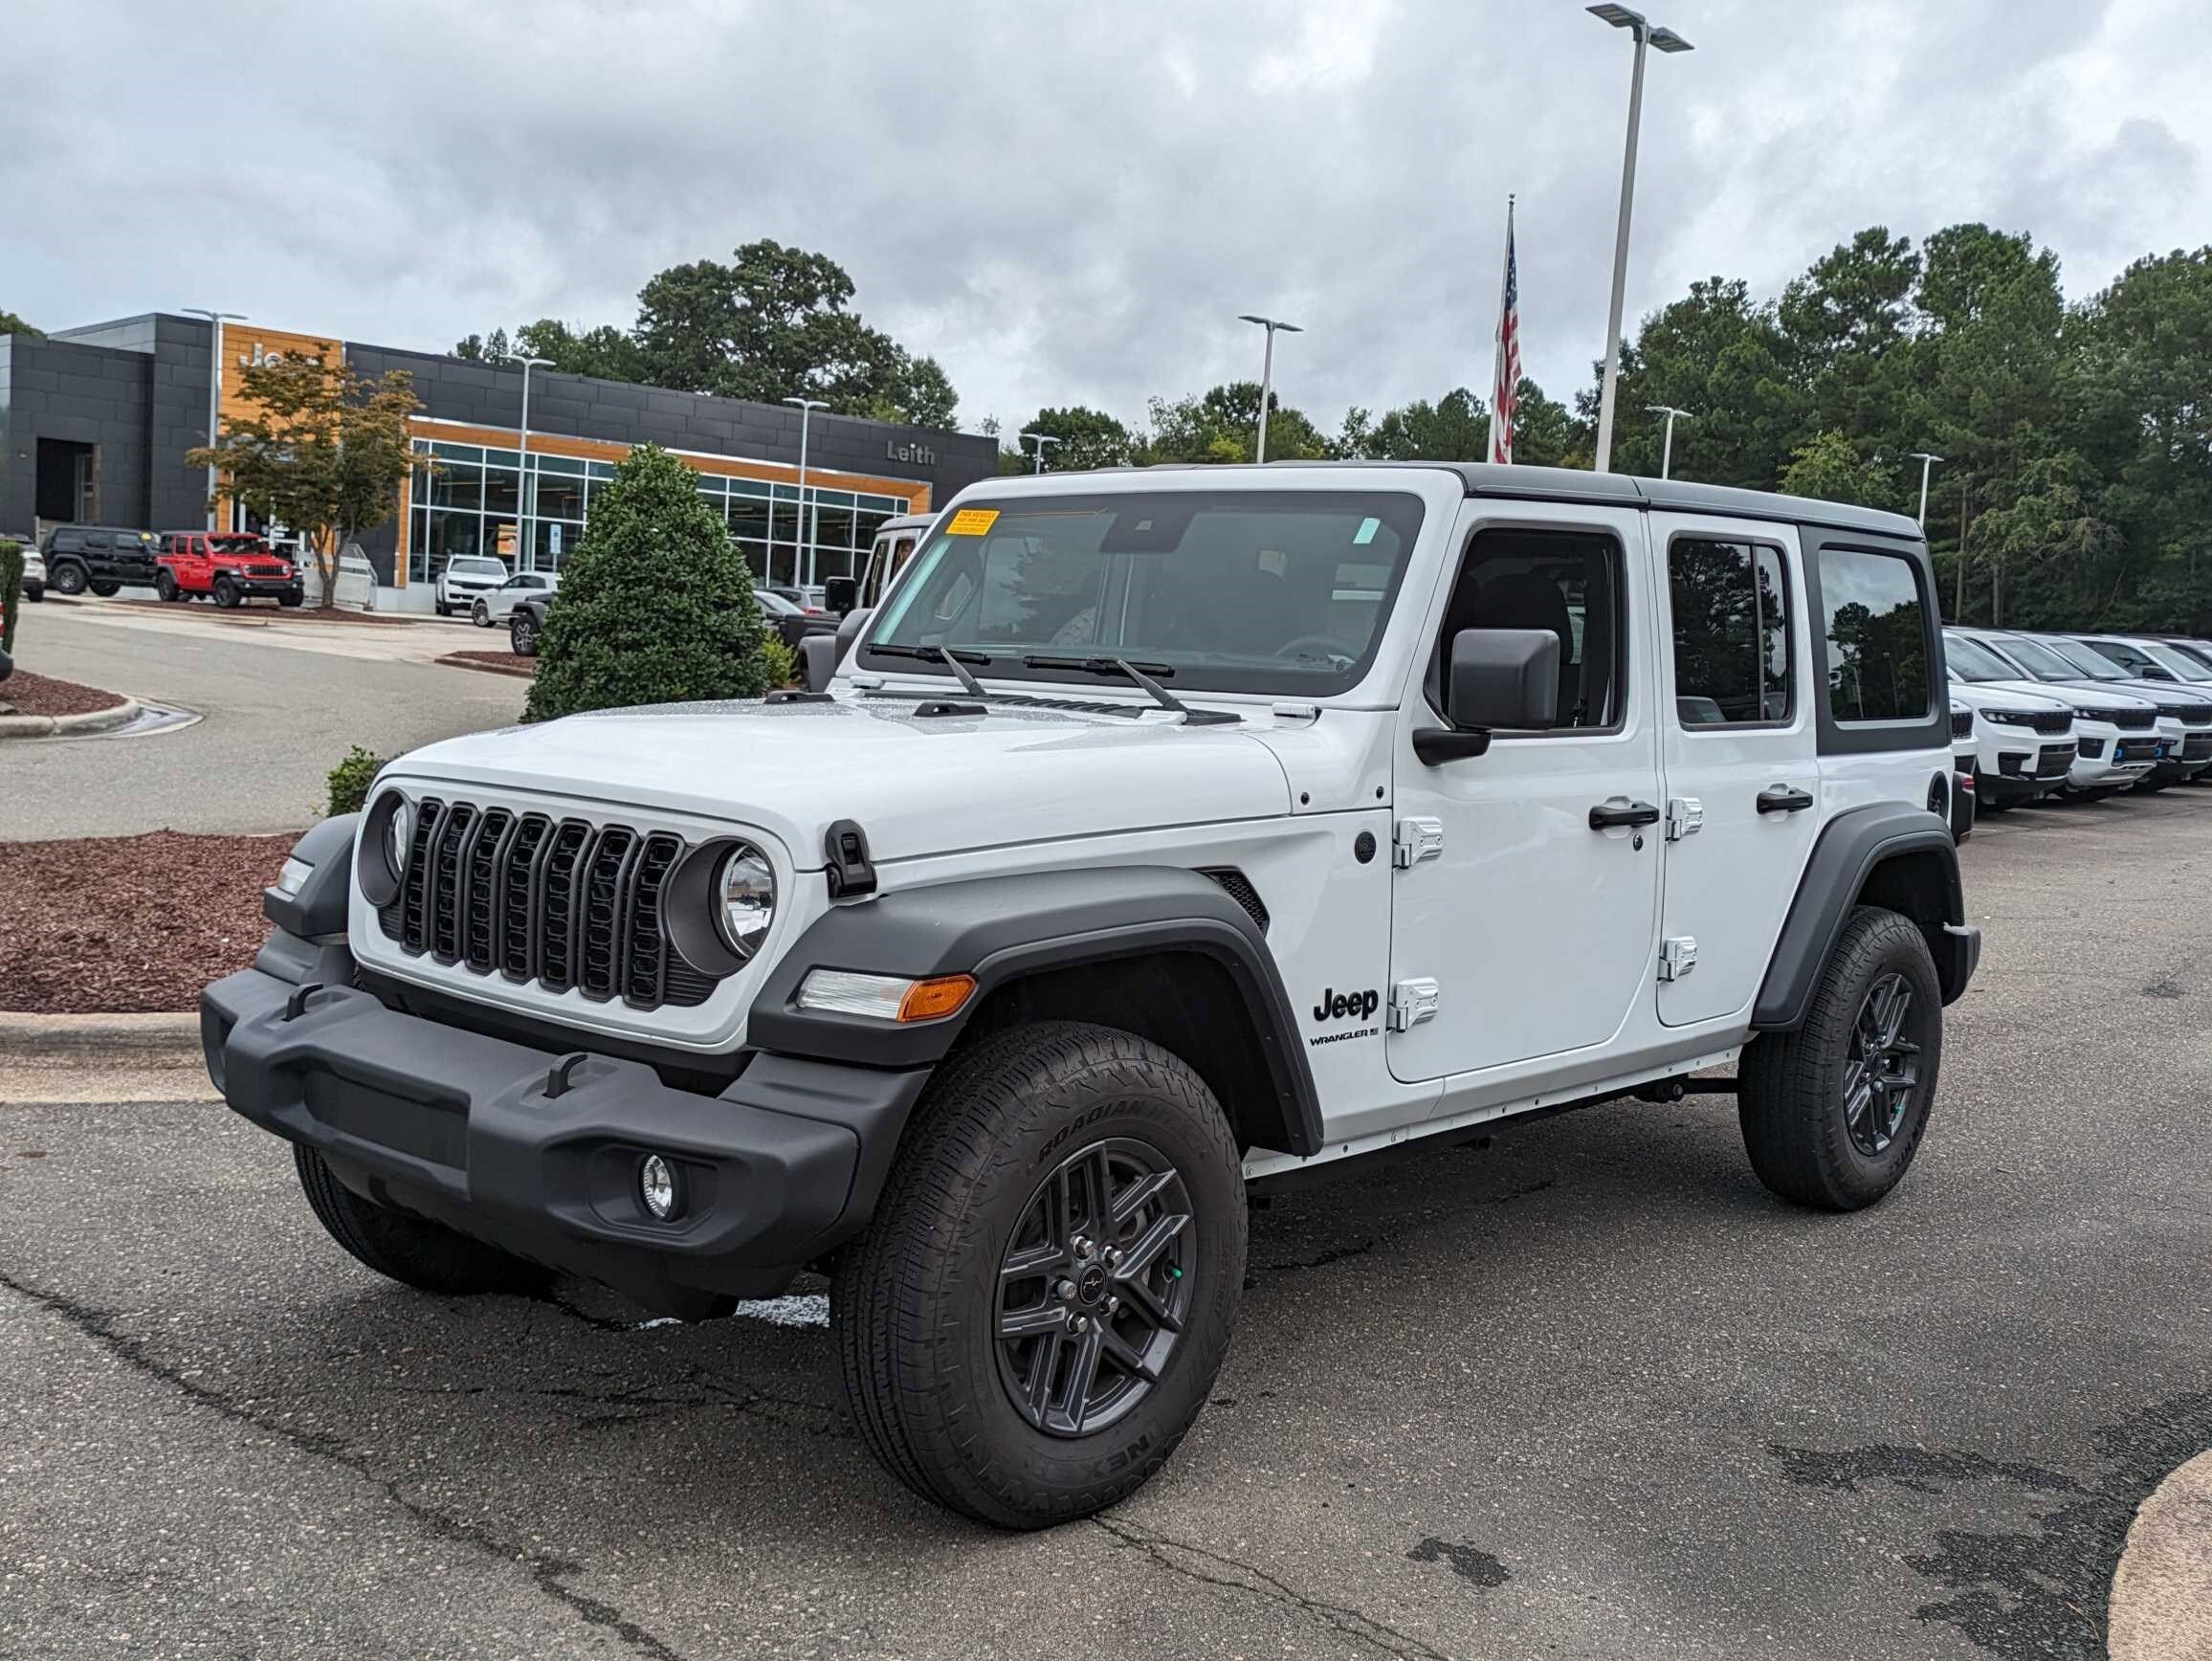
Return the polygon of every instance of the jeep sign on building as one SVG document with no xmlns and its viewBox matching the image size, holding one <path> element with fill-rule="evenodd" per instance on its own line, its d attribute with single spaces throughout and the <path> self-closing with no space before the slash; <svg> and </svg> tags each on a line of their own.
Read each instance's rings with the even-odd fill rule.
<svg viewBox="0 0 2212 1661">
<path fill-rule="evenodd" d="M 423 408 L 411 426 L 424 466 L 403 489 L 392 518 L 363 541 L 386 609 L 430 609 L 444 564 L 456 555 L 503 555 L 522 568 L 554 569 L 581 536 L 594 493 L 633 443 L 655 442 L 684 458 L 763 579 L 807 584 L 854 571 L 885 519 L 934 507 L 996 470 L 993 439 L 815 412 L 807 432 L 806 504 L 801 503 L 799 410 L 539 369 L 531 375 L 525 478 L 521 368 L 230 321 L 221 333 L 221 411 L 238 413 L 244 372 L 255 363 L 306 352 L 340 359 L 368 377 L 408 371 Z M 0 334 L 0 531 L 74 521 L 177 532 L 210 526 L 208 476 L 184 458 L 209 438 L 211 326 L 201 319 L 151 314 L 37 338 Z M 256 531 L 241 505 L 217 498 L 212 529 Z"/>
</svg>

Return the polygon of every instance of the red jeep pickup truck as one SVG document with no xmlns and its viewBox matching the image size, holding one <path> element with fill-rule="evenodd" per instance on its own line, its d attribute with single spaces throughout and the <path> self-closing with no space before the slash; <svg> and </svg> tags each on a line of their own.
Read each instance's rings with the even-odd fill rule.
<svg viewBox="0 0 2212 1661">
<path fill-rule="evenodd" d="M 283 556 L 272 551 L 261 536 L 232 533 L 174 532 L 162 536 L 157 552 L 156 591 L 164 601 L 184 601 L 199 595 L 210 595 L 217 606 L 230 609 L 252 597 L 274 597 L 286 609 L 302 605 L 304 587 L 299 571 Z"/>
</svg>

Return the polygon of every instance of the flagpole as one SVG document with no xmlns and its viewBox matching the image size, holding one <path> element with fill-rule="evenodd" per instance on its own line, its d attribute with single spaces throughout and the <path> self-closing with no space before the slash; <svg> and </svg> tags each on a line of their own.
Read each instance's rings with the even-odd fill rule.
<svg viewBox="0 0 2212 1661">
<path fill-rule="evenodd" d="M 1502 258 L 1497 321 L 1493 337 L 1493 366 L 1487 459 L 1497 454 L 1497 406 L 1496 393 L 1504 372 L 1505 328 L 1505 311 L 1513 257 L 1515 195 L 1509 192 L 1507 235 Z"/>
</svg>

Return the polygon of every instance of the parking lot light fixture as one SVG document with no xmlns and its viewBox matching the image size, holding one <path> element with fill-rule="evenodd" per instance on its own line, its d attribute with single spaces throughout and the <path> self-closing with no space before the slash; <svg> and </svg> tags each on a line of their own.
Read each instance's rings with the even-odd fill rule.
<svg viewBox="0 0 2212 1661">
<path fill-rule="evenodd" d="M 1692 50 L 1691 43 L 1670 29 L 1653 25 L 1641 13 L 1614 3 L 1588 6 L 1587 11 L 1613 27 L 1630 30 L 1635 41 L 1604 357 L 1594 468 L 1598 473 L 1609 472 L 1619 368 L 1619 352 L 1647 48 L 1672 55 Z"/>
<path fill-rule="evenodd" d="M 1241 314 L 1239 320 L 1264 327 L 1266 333 L 1255 453 L 1255 465 L 1265 462 L 1269 407 L 1272 395 L 1272 359 L 1273 335 L 1277 332 L 1304 332 L 1300 325 L 1254 314 Z"/>
<path fill-rule="evenodd" d="M 1025 431 L 1018 435 L 1018 442 L 1033 443 L 1036 447 L 1033 473 L 1041 474 L 1044 470 L 1046 446 L 1064 443 L 1064 439 L 1044 432 Z"/>
<path fill-rule="evenodd" d="M 1664 438 L 1661 477 L 1665 479 L 1670 476 L 1671 449 L 1674 426 L 1676 419 L 1695 419 L 1693 412 L 1671 406 L 1661 405 L 1647 407 L 1648 412 L 1666 416 L 1666 426 Z"/>
<path fill-rule="evenodd" d="M 534 515 L 535 482 L 529 460 L 529 401 L 531 369 L 541 366 L 553 366 L 550 359 L 510 353 L 505 361 L 521 365 L 523 374 L 520 411 L 519 461 L 521 484 L 520 514 L 521 522 L 519 551 L 519 569 L 535 570 Z"/>
<path fill-rule="evenodd" d="M 1928 453 L 1913 453 L 1911 458 L 1920 460 L 1923 465 L 1919 498 L 1918 521 L 1924 532 L 1926 523 L 1930 479 L 1933 465 L 1942 462 L 1946 458 Z"/>
<path fill-rule="evenodd" d="M 210 321 L 211 333 L 208 442 L 210 449 L 217 443 L 223 348 L 223 325 L 225 321 L 245 321 L 244 315 L 203 308 L 185 308 L 186 315 L 201 317 Z M 218 468 L 211 461 L 208 469 L 208 500 L 205 528 L 210 531 L 218 530 L 215 504 L 218 488 Z"/>
<path fill-rule="evenodd" d="M 817 540 L 818 523 L 810 527 L 807 520 L 807 457 L 808 425 L 812 410 L 828 408 L 827 401 L 788 395 L 781 401 L 801 408 L 802 425 L 798 475 L 799 498 L 794 554 L 793 581 L 795 585 L 810 585 L 813 579 L 814 545 Z M 772 563 L 772 536 L 770 549 Z"/>
</svg>

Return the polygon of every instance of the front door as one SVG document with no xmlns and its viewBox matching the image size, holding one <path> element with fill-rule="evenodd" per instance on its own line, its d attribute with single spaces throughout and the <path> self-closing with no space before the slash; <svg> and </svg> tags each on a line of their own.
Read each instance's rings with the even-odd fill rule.
<svg viewBox="0 0 2212 1661">
<path fill-rule="evenodd" d="M 1401 862 L 1394 883 L 1391 986 L 1382 992 L 1415 1013 L 1434 984 L 1433 1016 L 1391 1029 L 1386 1047 L 1393 1076 L 1416 1082 L 1604 1045 L 1644 1004 L 1654 971 L 1661 839 L 1655 678 L 1647 649 L 1654 605 L 1643 515 L 1623 509 L 1489 501 L 1471 504 L 1458 535 L 1460 565 L 1431 623 L 1424 682 L 1405 699 L 1394 759 Z M 1461 628 L 1550 629 L 1562 642 L 1559 721 L 1549 730 L 1496 734 L 1485 755 L 1426 766 L 1411 748 L 1414 729 L 1442 724 L 1443 665 Z"/>
<path fill-rule="evenodd" d="M 1796 539 L 1785 526 L 1653 513 L 1649 525 L 1666 609 L 1660 706 L 1668 809 L 1658 1012 L 1663 1025 L 1682 1026 L 1743 1010 L 1759 989 L 1819 826 L 1821 786 L 1812 702 L 1803 666 L 1810 661 L 1803 566 Z"/>
</svg>

